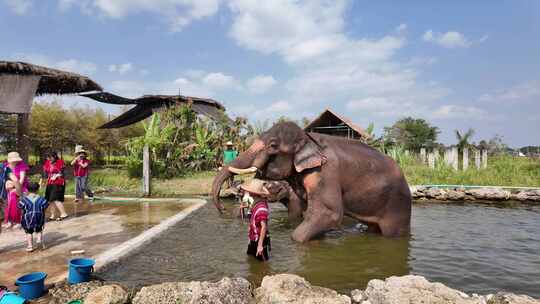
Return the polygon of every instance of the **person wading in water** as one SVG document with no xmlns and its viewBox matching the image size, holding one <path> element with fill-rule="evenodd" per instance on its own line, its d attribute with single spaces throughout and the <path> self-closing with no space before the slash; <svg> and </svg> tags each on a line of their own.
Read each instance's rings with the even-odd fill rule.
<svg viewBox="0 0 540 304">
<path fill-rule="evenodd" d="M 268 222 L 270 211 L 267 199 L 270 194 L 264 186 L 264 182 L 258 179 L 254 179 L 241 185 L 241 189 L 245 192 L 243 200 L 248 202 L 252 205 L 249 232 L 249 242 L 247 250 L 247 254 L 253 256 L 261 261 L 267 261 L 271 250 L 270 239 L 268 228 Z"/>
</svg>

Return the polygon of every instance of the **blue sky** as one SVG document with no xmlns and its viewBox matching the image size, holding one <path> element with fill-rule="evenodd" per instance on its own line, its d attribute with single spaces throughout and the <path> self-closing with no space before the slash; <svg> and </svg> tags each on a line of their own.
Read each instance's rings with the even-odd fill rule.
<svg viewBox="0 0 540 304">
<path fill-rule="evenodd" d="M 254 120 L 274 119 L 281 115 L 313 118 L 328 106 L 364 127 L 373 122 L 378 132 L 404 116 L 423 117 L 441 129 L 440 142 L 455 143 L 454 130 L 476 129 L 474 140 L 489 139 L 498 133 L 512 147 L 540 144 L 540 1 L 529 0 L 495 1 L 337 1 L 159 0 L 0 0 L 0 59 L 23 60 L 86 74 L 100 83 L 108 91 L 131 97 L 152 93 L 177 94 L 211 97 L 223 103 L 232 116 L 242 115 Z M 104 107 L 109 113 L 119 113 L 119 107 L 101 105 L 81 97 L 63 97 L 64 103 Z"/>
</svg>

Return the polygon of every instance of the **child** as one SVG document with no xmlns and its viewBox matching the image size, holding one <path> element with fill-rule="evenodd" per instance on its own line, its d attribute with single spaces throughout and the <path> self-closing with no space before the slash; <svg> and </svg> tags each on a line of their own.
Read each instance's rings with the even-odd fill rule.
<svg viewBox="0 0 540 304">
<path fill-rule="evenodd" d="M 24 196 L 19 203 L 19 208 L 22 209 L 23 213 L 21 224 L 26 234 L 27 246 L 26 251 L 31 252 L 35 249 L 33 245 L 33 233 L 37 234 L 37 247 L 41 247 L 45 249 L 43 238 L 43 231 L 45 220 L 45 212 L 48 206 L 47 200 L 37 194 L 40 187 L 38 183 L 33 182 L 28 184 L 28 195 Z"/>
<path fill-rule="evenodd" d="M 88 181 L 89 169 L 90 162 L 87 157 L 87 154 L 81 145 L 77 145 L 75 149 L 75 157 L 70 164 L 73 166 L 76 183 L 76 195 L 75 202 L 84 201 L 84 194 L 86 193 L 90 201 L 93 201 L 93 194 L 91 190 L 88 185 Z"/>
<path fill-rule="evenodd" d="M 264 182 L 258 179 L 254 179 L 240 186 L 245 192 L 243 201 L 253 202 L 253 206 L 251 210 L 251 214 L 249 230 L 249 244 L 247 250 L 247 254 L 255 257 L 261 261 L 265 261 L 269 259 L 269 252 L 271 251 L 270 238 L 268 230 L 269 208 L 267 198 L 270 194 L 264 186 Z"/>
<path fill-rule="evenodd" d="M 17 206 L 19 199 L 19 195 L 16 189 L 15 184 L 12 180 L 7 180 L 5 185 L 7 192 L 7 205 L 5 209 L 5 216 L 6 228 L 10 228 L 12 227 L 16 229 L 20 227 L 22 214 L 21 213 Z"/>
</svg>

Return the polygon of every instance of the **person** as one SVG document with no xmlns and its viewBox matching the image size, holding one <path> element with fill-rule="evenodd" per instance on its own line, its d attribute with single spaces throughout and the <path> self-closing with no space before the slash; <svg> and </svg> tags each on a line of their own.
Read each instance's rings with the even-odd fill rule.
<svg viewBox="0 0 540 304">
<path fill-rule="evenodd" d="M 85 192 L 91 202 L 93 199 L 93 193 L 88 185 L 89 169 L 90 161 L 87 157 L 87 153 L 81 145 L 77 145 L 75 149 L 75 157 L 70 164 L 73 166 L 75 179 L 76 183 L 76 195 L 75 202 L 78 202 L 79 200 L 84 201 Z"/>
<path fill-rule="evenodd" d="M 27 164 L 23 160 L 20 156 L 18 152 L 10 152 L 7 157 L 7 161 L 9 166 L 11 170 L 15 175 L 21 185 L 23 193 L 27 191 L 28 181 L 28 174 L 29 168 Z"/>
<path fill-rule="evenodd" d="M 223 153 L 223 166 L 227 165 L 236 159 L 238 155 L 238 151 L 235 150 L 232 141 L 228 141 L 226 144 L 226 147 Z M 234 181 L 234 175 L 231 176 L 231 177 L 227 179 L 227 184 L 228 188 L 232 188 Z"/>
<path fill-rule="evenodd" d="M 62 220 L 68 217 L 63 205 L 65 192 L 65 182 L 64 173 L 65 165 L 63 160 L 59 158 L 58 154 L 55 151 L 48 153 L 47 158 L 43 166 L 43 173 L 42 178 L 47 178 L 46 185 L 45 198 L 52 206 L 50 220 Z M 55 212 L 55 206 L 61 215 L 56 219 Z M 39 183 L 42 184 L 42 179 Z"/>
<path fill-rule="evenodd" d="M 38 183 L 33 182 L 28 184 L 28 194 L 23 196 L 18 205 L 23 214 L 21 223 L 26 235 L 27 246 L 26 251 L 31 253 L 35 248 L 33 245 L 33 234 L 37 234 L 37 238 L 36 243 L 37 247 L 45 248 L 43 236 L 43 230 L 45 222 L 45 212 L 48 206 L 47 200 L 37 194 L 40 187 Z"/>
<path fill-rule="evenodd" d="M 245 201 L 252 205 L 249 232 L 249 242 L 246 254 L 253 256 L 261 261 L 267 261 L 271 250 L 270 237 L 268 226 L 270 211 L 268 204 L 267 198 L 270 194 L 264 186 L 264 181 L 257 179 L 252 179 L 252 180 L 241 185 L 240 187 L 244 192 L 244 196 L 243 201 Z"/>
<path fill-rule="evenodd" d="M 7 204 L 8 192 L 5 186 L 6 186 L 7 181 L 12 181 L 15 186 L 18 195 L 21 195 L 21 187 L 18 180 L 9 167 L 7 161 L 3 161 L 5 162 L 0 162 L 0 222 L 3 222 L 4 218 L 4 209 Z M 0 234 L 1 232 L 2 225 L 0 225 Z"/>
<path fill-rule="evenodd" d="M 7 191 L 7 205 L 4 216 L 5 218 L 5 228 L 10 228 L 12 227 L 16 229 L 20 228 L 21 220 L 22 215 L 20 211 L 17 207 L 18 202 L 20 193 L 19 194 L 17 190 L 13 181 L 9 180 L 5 182 L 5 187 Z"/>
</svg>

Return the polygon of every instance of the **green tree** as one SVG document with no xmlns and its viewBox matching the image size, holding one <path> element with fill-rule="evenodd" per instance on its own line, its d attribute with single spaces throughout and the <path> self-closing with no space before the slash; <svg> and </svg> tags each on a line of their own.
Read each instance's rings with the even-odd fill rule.
<svg viewBox="0 0 540 304">
<path fill-rule="evenodd" d="M 440 132 L 438 127 L 432 126 L 424 119 L 416 119 L 411 117 L 407 117 L 399 120 L 390 127 L 384 127 L 384 137 L 387 144 L 402 146 L 407 150 L 416 151 L 423 147 L 430 148 L 434 145 Z"/>
<path fill-rule="evenodd" d="M 464 148 L 472 146 L 470 142 L 471 139 L 474 134 L 475 133 L 473 129 L 469 128 L 465 133 L 461 133 L 459 130 L 455 130 L 455 133 L 457 141 L 457 145 L 459 152 L 463 151 Z"/>
</svg>

